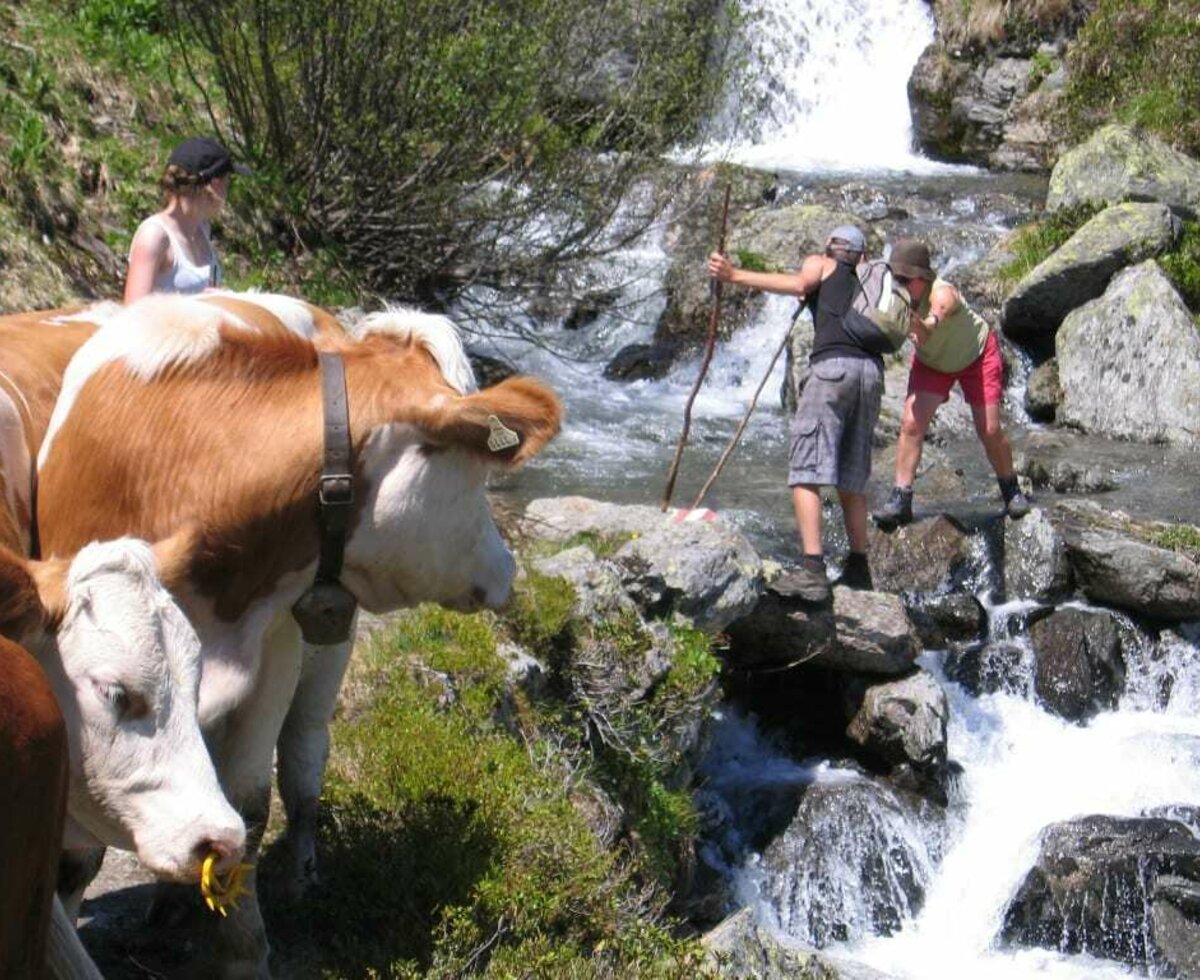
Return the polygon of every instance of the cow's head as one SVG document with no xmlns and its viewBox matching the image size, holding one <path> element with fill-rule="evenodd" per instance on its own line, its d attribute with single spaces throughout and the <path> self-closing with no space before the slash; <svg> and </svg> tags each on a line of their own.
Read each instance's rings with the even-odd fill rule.
<svg viewBox="0 0 1200 980">
<path fill-rule="evenodd" d="M 129 538 L 86 546 L 73 559 L 28 563 L 9 552 L 0 553 L 0 587 L 7 599 L 0 607 L 0 631 L 30 648 L 47 674 L 66 719 L 72 760 L 66 846 L 109 845 L 132 850 L 160 877 L 193 880 L 206 853 L 216 850 L 226 866 L 239 860 L 245 844 L 245 826 L 222 793 L 197 720 L 200 645 L 197 636 L 163 584 L 182 567 L 196 536 L 190 529 L 154 546 Z"/>
<path fill-rule="evenodd" d="M 372 425 L 360 449 L 364 499 L 348 543 L 342 581 L 368 611 L 382 611 L 430 600 L 463 610 L 501 607 L 509 597 L 515 564 L 492 519 L 485 495 L 485 482 L 490 470 L 517 466 L 534 456 L 559 431 L 562 405 L 551 390 L 534 379 L 517 377 L 479 392 L 452 325 L 443 318 L 407 311 L 389 311 L 366 320 L 364 346 L 373 353 L 364 360 L 347 353 L 352 418 L 358 391 L 383 391 L 396 401 L 381 414 L 388 420 Z M 384 373 L 384 385 L 355 384 L 368 370 Z"/>
</svg>

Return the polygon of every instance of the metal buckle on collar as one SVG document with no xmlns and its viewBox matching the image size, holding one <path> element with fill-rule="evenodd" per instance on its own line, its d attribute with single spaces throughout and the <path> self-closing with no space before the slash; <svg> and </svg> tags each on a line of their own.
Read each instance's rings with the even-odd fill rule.
<svg viewBox="0 0 1200 980">
<path fill-rule="evenodd" d="M 322 475 L 319 483 L 318 496 L 321 504 L 327 506 L 341 506 L 351 504 L 354 498 L 353 489 L 353 478 L 351 474 L 337 474 L 333 475 Z"/>
</svg>

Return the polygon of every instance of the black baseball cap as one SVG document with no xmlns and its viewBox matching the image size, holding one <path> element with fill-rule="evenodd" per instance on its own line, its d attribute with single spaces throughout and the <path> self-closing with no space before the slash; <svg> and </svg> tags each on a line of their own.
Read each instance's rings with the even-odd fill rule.
<svg viewBox="0 0 1200 980">
<path fill-rule="evenodd" d="M 235 162 L 226 147 L 216 140 L 208 137 L 191 137 L 180 143 L 172 152 L 168 160 L 168 165 L 175 165 L 206 182 L 229 173 L 235 173 L 245 175 L 250 173 L 249 167 Z"/>
</svg>

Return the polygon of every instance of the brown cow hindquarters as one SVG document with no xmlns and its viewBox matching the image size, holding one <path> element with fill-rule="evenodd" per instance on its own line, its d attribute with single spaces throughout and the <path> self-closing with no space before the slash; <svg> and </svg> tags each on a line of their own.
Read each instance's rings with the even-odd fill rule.
<svg viewBox="0 0 1200 980">
<path fill-rule="evenodd" d="M 67 737 L 61 712 L 39 665 L 22 647 L 0 637 L 0 771 L 3 775 L 4 805 L 0 807 L 0 976 L 17 979 L 45 977 L 46 953 L 66 805 L 69 764 Z"/>
</svg>

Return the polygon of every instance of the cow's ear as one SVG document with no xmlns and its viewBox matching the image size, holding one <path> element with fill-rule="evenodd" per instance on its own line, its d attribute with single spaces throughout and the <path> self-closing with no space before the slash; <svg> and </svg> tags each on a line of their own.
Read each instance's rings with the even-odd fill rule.
<svg viewBox="0 0 1200 980">
<path fill-rule="evenodd" d="M 514 466 L 523 463 L 538 453 L 560 429 L 563 413 L 561 402 L 549 387 L 533 378 L 520 376 L 507 379 L 492 387 L 445 402 L 432 421 L 433 434 L 438 440 L 463 446 L 491 461 Z"/>
<path fill-rule="evenodd" d="M 181 525 L 172 535 L 152 544 L 159 579 L 169 591 L 176 592 L 184 587 L 194 566 L 196 557 L 204 545 L 204 537 L 203 526 L 198 522 L 191 521 Z"/>
<path fill-rule="evenodd" d="M 0 634 L 19 643 L 26 644 L 42 630 L 59 621 L 66 610 L 65 565 L 62 561 L 31 562 L 8 549 L 0 546 Z"/>
</svg>

